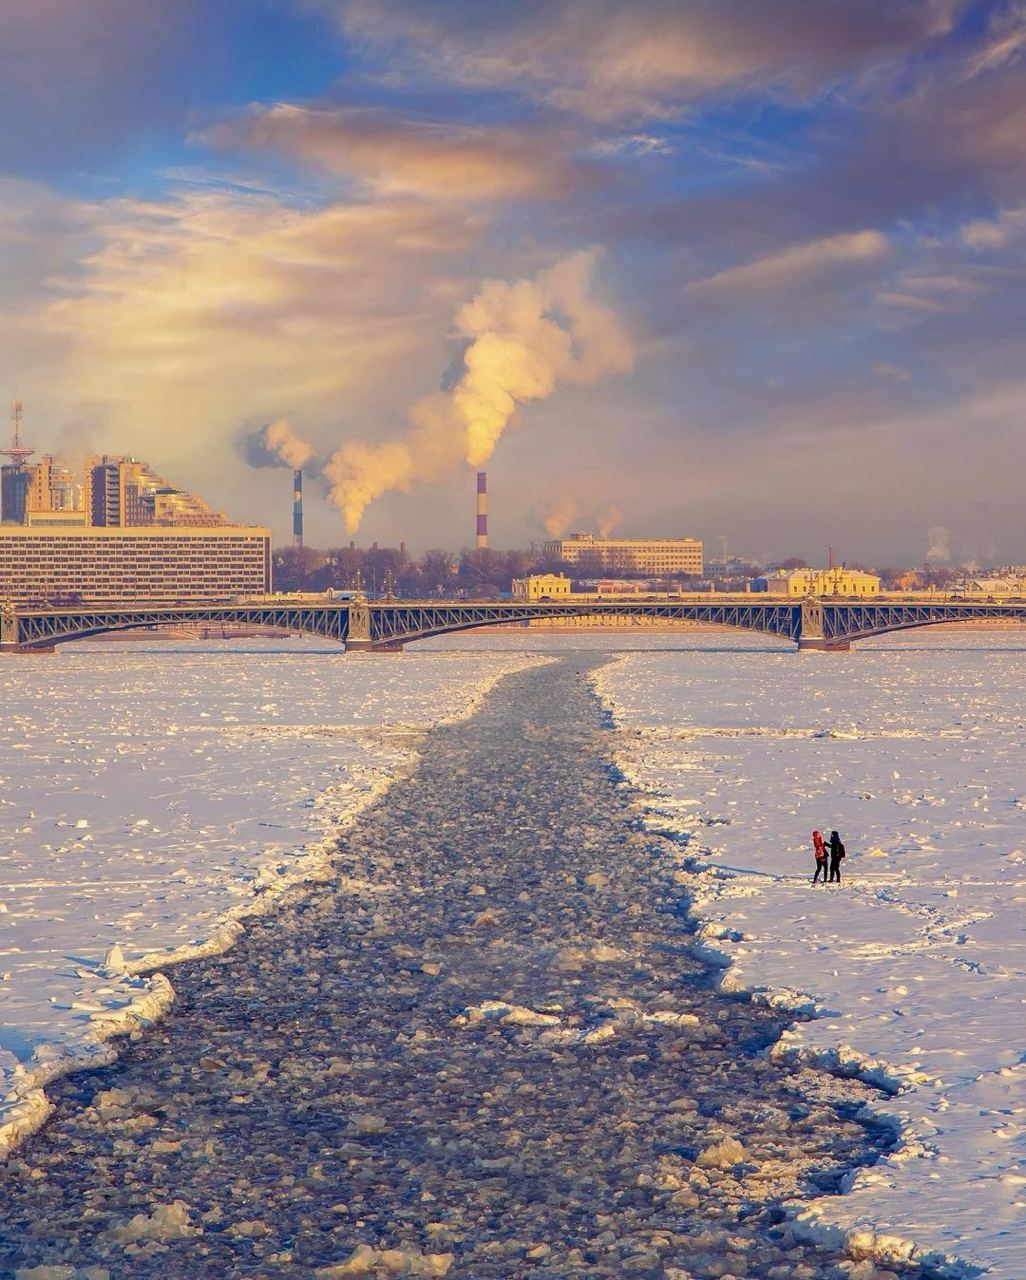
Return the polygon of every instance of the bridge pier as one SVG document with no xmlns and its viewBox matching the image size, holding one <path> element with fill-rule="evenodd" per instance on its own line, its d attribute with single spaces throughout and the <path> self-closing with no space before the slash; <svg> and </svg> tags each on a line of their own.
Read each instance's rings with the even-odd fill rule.
<svg viewBox="0 0 1026 1280">
<path fill-rule="evenodd" d="M 800 627 L 797 639 L 799 651 L 814 651 L 843 652 L 850 650 L 850 642 L 842 639 L 828 639 L 825 634 L 823 602 L 817 598 L 808 597 L 802 601 Z"/>
<path fill-rule="evenodd" d="M 346 652 L 363 652 L 373 650 L 374 644 L 371 635 L 370 612 L 366 598 L 362 593 L 357 593 L 351 598 L 348 610 L 348 619 L 347 630 L 344 646 Z"/>
<path fill-rule="evenodd" d="M 56 652 L 56 645 L 0 645 L 0 655 L 7 654 L 22 656 L 27 656 L 40 654 L 53 656 Z"/>
<path fill-rule="evenodd" d="M 850 642 L 844 641 L 827 640 L 823 637 L 807 637 L 803 636 L 798 639 L 798 652 L 805 651 L 834 652 L 846 652 L 850 650 Z"/>
</svg>

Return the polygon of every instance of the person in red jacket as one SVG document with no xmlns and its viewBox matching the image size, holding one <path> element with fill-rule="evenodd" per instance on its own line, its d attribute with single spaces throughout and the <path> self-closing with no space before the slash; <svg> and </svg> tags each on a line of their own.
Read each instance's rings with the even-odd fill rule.
<svg viewBox="0 0 1026 1280">
<path fill-rule="evenodd" d="M 813 830 L 812 835 L 816 865 L 816 869 L 812 884 L 816 884 L 822 872 L 822 883 L 826 884 L 827 876 L 827 854 L 825 845 L 821 833 L 817 830 Z"/>
</svg>

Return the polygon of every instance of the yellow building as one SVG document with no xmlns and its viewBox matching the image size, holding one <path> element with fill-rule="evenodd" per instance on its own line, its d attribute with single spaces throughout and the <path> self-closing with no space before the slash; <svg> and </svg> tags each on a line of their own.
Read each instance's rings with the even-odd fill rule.
<svg viewBox="0 0 1026 1280">
<path fill-rule="evenodd" d="M 4 524 L 0 528 L 0 599 L 19 604 L 71 603 L 138 604 L 220 600 L 268 592 L 271 585 L 271 541 L 268 529 L 242 526 L 200 527 L 86 527 L 70 529 Z"/>
<path fill-rule="evenodd" d="M 513 579 L 512 596 L 515 601 L 555 602 L 585 605 L 592 603 L 606 605 L 619 601 L 626 603 L 646 600 L 664 600 L 676 598 L 696 598 L 694 593 L 684 593 L 678 588 L 670 592 L 653 590 L 647 583 L 636 581 L 602 580 L 594 582 L 591 590 L 571 592 L 571 581 L 566 575 L 541 574 L 522 579 Z M 691 621 L 611 612 L 593 613 L 581 612 L 568 617 L 541 617 L 530 620 L 525 626 L 536 628 L 575 629 L 608 629 L 641 628 L 674 629 L 698 625 Z"/>
<path fill-rule="evenodd" d="M 544 554 L 569 564 L 583 565 L 590 570 L 612 570 L 641 572 L 655 577 L 679 574 L 701 576 L 703 572 L 703 543 L 691 538 L 636 539 L 602 538 L 586 531 L 543 543 Z"/>
<path fill-rule="evenodd" d="M 793 597 L 820 596 L 866 597 L 880 595 L 880 578 L 876 575 L 843 567 L 824 569 L 803 568 L 792 570 L 779 570 L 755 579 L 753 585 L 754 590 Z"/>
<path fill-rule="evenodd" d="M 570 579 L 564 575 L 542 574 L 532 575 L 523 579 L 514 579 L 511 585 L 513 600 L 526 600 L 565 599 L 570 596 Z"/>
</svg>

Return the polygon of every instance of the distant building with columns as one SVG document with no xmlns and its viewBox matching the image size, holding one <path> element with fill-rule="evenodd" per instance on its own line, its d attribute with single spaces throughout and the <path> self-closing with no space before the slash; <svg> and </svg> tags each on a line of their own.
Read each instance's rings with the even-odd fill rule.
<svg viewBox="0 0 1026 1280">
<path fill-rule="evenodd" d="M 569 599 L 571 591 L 571 580 L 563 574 L 540 574 L 521 579 L 513 579 L 511 586 L 512 599 L 517 600 L 526 600 L 535 601 L 542 600 Z"/>
<path fill-rule="evenodd" d="M 802 568 L 791 570 L 777 570 L 754 579 L 752 585 L 754 591 L 792 597 L 819 596 L 867 597 L 879 595 L 881 579 L 875 575 L 841 566 L 827 569 Z"/>
</svg>

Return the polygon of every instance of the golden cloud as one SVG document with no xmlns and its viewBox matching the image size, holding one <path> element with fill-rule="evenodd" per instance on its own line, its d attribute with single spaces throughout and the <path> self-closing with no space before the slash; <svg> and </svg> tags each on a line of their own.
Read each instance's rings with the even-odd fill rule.
<svg viewBox="0 0 1026 1280">
<path fill-rule="evenodd" d="M 240 146 L 283 152 L 332 173 L 355 176 L 380 195 L 412 194 L 433 199 L 469 201 L 552 196 L 567 192 L 581 183 L 585 172 L 567 158 L 575 140 L 554 130 L 475 125 L 448 121 L 409 119 L 378 110 L 363 108 L 316 109 L 280 103 L 252 108 L 245 116 L 213 126 L 201 135 L 201 141 L 220 147 Z"/>
</svg>

